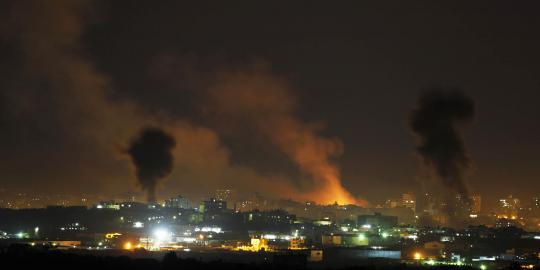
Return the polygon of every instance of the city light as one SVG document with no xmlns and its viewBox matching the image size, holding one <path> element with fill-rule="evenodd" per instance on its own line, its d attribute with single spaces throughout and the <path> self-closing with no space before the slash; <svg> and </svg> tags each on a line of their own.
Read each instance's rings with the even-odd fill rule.
<svg viewBox="0 0 540 270">
<path fill-rule="evenodd" d="M 374 219 L 366 221 L 357 216 L 356 224 L 349 219 L 332 218 L 296 219 L 284 210 L 276 210 L 233 212 L 224 209 L 217 214 L 212 211 L 209 217 L 204 211 L 197 213 L 193 207 L 189 210 L 169 209 L 149 210 L 145 208 L 134 207 L 123 213 L 127 209 L 120 209 L 117 215 L 94 223 L 103 224 L 113 221 L 116 227 L 109 228 L 110 232 L 103 234 L 89 230 L 88 234 L 99 234 L 103 237 L 90 246 L 75 242 L 81 239 L 75 238 L 70 241 L 46 241 L 49 231 L 47 223 L 37 221 L 24 227 L 29 229 L 7 233 L 0 231 L 0 238 L 20 238 L 22 242 L 38 247 L 42 245 L 52 245 L 52 249 L 84 248 L 94 250 L 115 249 L 131 251 L 143 248 L 149 252 L 158 251 L 181 251 L 195 248 L 199 251 L 216 249 L 233 251 L 268 252 L 275 252 L 281 249 L 296 250 L 322 249 L 334 247 L 345 248 L 362 248 L 368 257 L 382 254 L 390 259 L 400 259 L 408 263 L 426 266 L 435 265 L 472 266 L 480 270 L 494 269 L 496 263 L 484 264 L 488 261 L 496 261 L 496 257 L 488 257 L 481 255 L 470 257 L 453 250 L 449 250 L 444 244 L 459 240 L 469 241 L 467 247 L 471 247 L 478 236 L 477 228 L 473 226 L 463 229 L 448 230 L 444 228 L 423 228 L 412 225 L 406 227 L 399 224 L 396 216 L 379 214 L 375 215 L 362 215 Z M 220 227 L 227 228 L 227 233 L 249 228 L 250 244 L 243 238 L 224 241 L 220 234 L 226 233 Z M 54 227 L 58 232 L 73 230 L 70 228 L 83 228 L 87 221 L 79 217 L 68 223 L 62 223 L 61 227 Z M 238 229 L 217 218 L 210 222 L 204 219 L 218 215 L 225 217 L 237 217 L 246 222 Z M 518 239 L 540 241 L 540 234 L 533 231 L 523 231 Z M 319 227 L 320 233 L 311 236 L 308 228 L 320 225 L 320 221 L 329 222 L 335 226 Z M 260 225 L 253 222 L 258 218 L 271 226 L 258 229 Z M 505 222 L 492 228 L 492 233 L 497 235 Z M 175 216 L 180 223 L 168 224 L 166 220 L 173 220 Z M 188 217 L 191 210 L 198 214 L 196 218 Z M 428 251 L 440 248 L 437 256 Z M 404 248 L 400 251 L 395 248 L 396 242 Z M 280 224 L 282 230 L 276 230 L 273 224 Z M 147 228 L 140 231 L 132 228 Z M 314 240 L 322 243 L 313 245 Z M 336 207 L 339 212 L 345 208 Z M 117 222 L 123 218 L 125 223 Z M 315 203 L 309 207 L 318 207 Z M 468 213 L 462 218 L 469 218 Z M 105 203 L 103 207 L 109 209 Z M 354 217 L 354 213 L 347 216 Z"/>
<path fill-rule="evenodd" d="M 158 242 L 162 242 L 167 240 L 169 239 L 171 234 L 170 233 L 169 231 L 163 228 L 158 228 L 160 229 L 156 229 L 153 233 L 154 236 Z"/>
<path fill-rule="evenodd" d="M 277 239 L 277 235 L 271 234 L 265 234 L 267 235 L 263 235 L 263 238 L 271 240 L 273 240 Z"/>
</svg>

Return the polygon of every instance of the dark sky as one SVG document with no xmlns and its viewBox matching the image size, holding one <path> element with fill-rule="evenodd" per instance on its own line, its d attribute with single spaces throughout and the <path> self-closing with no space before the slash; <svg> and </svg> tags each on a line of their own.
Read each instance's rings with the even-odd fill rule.
<svg viewBox="0 0 540 270">
<path fill-rule="evenodd" d="M 255 71 L 256 83 L 277 77 L 287 84 L 285 98 L 294 100 L 293 105 L 277 112 L 290 115 L 305 131 L 310 123 L 324 123 L 324 128 L 314 132 L 322 138 L 340 138 L 344 153 L 329 151 L 328 158 L 340 166 L 344 186 L 353 194 L 378 202 L 406 191 L 421 192 L 425 175 L 419 172 L 419 163 L 414 154 L 414 137 L 407 127 L 407 119 L 423 90 L 434 85 L 460 89 L 475 100 L 476 119 L 466 126 L 464 136 L 473 165 L 467 180 L 472 190 L 482 194 L 486 203 L 506 194 L 514 194 L 526 201 L 540 190 L 540 108 L 540 44 L 538 8 L 533 2 L 463 1 L 440 3 L 432 1 L 264 2 L 247 1 L 233 5 L 227 1 L 188 3 L 184 1 L 100 1 L 76 5 L 57 3 L 58 7 L 49 8 L 31 3 L 21 8 L 15 1 L 8 2 L 0 46 L 1 96 L 2 160 L 0 184 L 32 191 L 39 182 L 66 192 L 79 192 L 87 186 L 89 191 L 109 194 L 137 190 L 133 173 L 117 172 L 116 166 L 129 166 L 121 154 L 110 162 L 95 150 L 96 136 L 86 139 L 89 130 L 123 135 L 109 144 L 123 145 L 139 126 L 151 120 L 124 119 L 117 110 L 127 102 L 152 115 L 159 115 L 160 125 L 167 125 L 169 119 L 178 119 L 178 151 L 184 151 L 185 157 L 177 158 L 176 172 L 167 184 L 171 193 L 204 192 L 216 187 L 245 185 L 241 178 L 286 178 L 302 190 L 306 182 L 298 179 L 313 178 L 312 171 L 298 170 L 298 157 L 275 139 L 271 130 L 254 136 L 260 127 L 244 124 L 229 110 L 208 102 L 206 87 L 210 90 L 223 72 L 251 73 L 251 66 L 263 63 L 262 75 Z M 102 88 L 107 101 L 89 102 L 82 92 L 95 92 L 94 87 Z M 200 149 L 194 146 L 199 139 L 205 146 Z M 219 99 L 234 104 L 235 99 Z M 109 184 L 117 180 L 123 185 Z"/>
</svg>

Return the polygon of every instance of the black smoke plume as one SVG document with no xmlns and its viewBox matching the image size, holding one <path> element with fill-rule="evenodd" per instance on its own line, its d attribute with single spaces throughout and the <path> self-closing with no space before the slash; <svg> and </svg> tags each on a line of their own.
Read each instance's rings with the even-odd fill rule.
<svg viewBox="0 0 540 270">
<path fill-rule="evenodd" d="M 130 156 L 136 168 L 136 172 L 138 180 L 142 188 L 147 191 L 148 202 L 156 202 L 156 189 L 159 181 L 171 173 L 173 166 L 174 157 L 171 151 L 176 145 L 175 139 L 160 129 L 156 128 L 146 128 L 141 131 L 139 136 L 132 141 L 127 151 Z"/>
<path fill-rule="evenodd" d="M 428 166 L 434 169 L 436 173 L 444 185 L 457 193 L 463 198 L 468 198 L 468 191 L 467 186 L 464 180 L 464 171 L 470 167 L 470 161 L 467 150 L 460 132 L 460 125 L 471 120 L 474 116 L 475 108 L 473 100 L 460 91 L 454 90 L 445 91 L 440 89 L 434 89 L 423 94 L 418 101 L 418 106 L 412 113 L 409 124 L 411 129 L 418 137 L 418 144 L 416 150 Z"/>
</svg>

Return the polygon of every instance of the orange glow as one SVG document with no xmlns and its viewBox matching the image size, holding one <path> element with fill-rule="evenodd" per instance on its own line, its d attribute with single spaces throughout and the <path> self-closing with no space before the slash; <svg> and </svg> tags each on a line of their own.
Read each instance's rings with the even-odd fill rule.
<svg viewBox="0 0 540 270">
<path fill-rule="evenodd" d="M 124 245 L 124 249 L 130 250 L 131 248 L 132 250 L 132 244 L 130 242 L 126 242 Z"/>
<path fill-rule="evenodd" d="M 367 205 L 366 201 L 357 199 L 353 196 L 342 186 L 339 166 L 333 160 L 341 155 L 344 147 L 341 141 L 337 138 L 321 136 L 320 132 L 324 127 L 319 123 L 307 122 L 296 116 L 296 100 L 287 81 L 280 77 L 274 75 L 264 64 L 257 63 L 250 69 L 228 72 L 224 71 L 218 74 L 216 82 L 208 90 L 208 107 L 217 109 L 221 115 L 245 121 L 253 126 L 277 148 L 289 158 L 307 178 L 302 184 L 303 188 L 298 188 L 289 183 L 282 183 L 281 190 L 285 188 L 286 192 L 278 194 L 278 189 L 274 183 L 269 190 L 277 195 L 286 196 L 298 201 L 313 201 L 320 204 L 355 204 L 363 206 Z"/>
</svg>

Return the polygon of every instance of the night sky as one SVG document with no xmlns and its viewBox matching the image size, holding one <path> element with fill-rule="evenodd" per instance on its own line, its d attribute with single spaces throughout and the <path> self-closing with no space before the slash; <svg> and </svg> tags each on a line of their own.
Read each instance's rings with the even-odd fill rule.
<svg viewBox="0 0 540 270">
<path fill-rule="evenodd" d="M 146 126 L 161 127 L 176 139 L 173 171 L 158 189 L 158 198 L 179 194 L 197 198 L 220 188 L 233 188 L 243 192 L 289 197 L 300 200 L 319 198 L 320 175 L 341 175 L 343 186 L 353 195 L 378 203 L 407 191 L 422 192 L 433 188 L 433 182 L 415 152 L 415 136 L 406 124 L 421 94 L 432 87 L 459 89 L 475 102 L 475 118 L 460 128 L 472 165 L 465 175 L 471 192 L 480 192 L 486 205 L 503 195 L 513 194 L 525 201 L 540 191 L 540 18 L 534 1 L 449 1 L 445 4 L 433 1 L 269 2 L 185 1 L 4 1 L 0 6 L 0 186 L 9 189 L 36 192 L 95 193 L 109 196 L 132 192 L 143 195 L 126 151 L 131 140 Z"/>
</svg>

